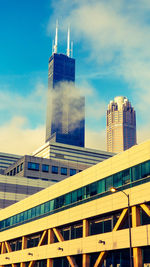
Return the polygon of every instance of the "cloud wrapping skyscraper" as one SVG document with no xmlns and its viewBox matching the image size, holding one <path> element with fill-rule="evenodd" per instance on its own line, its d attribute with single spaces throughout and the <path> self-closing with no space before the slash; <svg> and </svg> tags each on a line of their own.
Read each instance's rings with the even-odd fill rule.
<svg viewBox="0 0 150 267">
<path fill-rule="evenodd" d="M 110 101 L 107 112 L 107 151 L 110 152 L 118 153 L 127 149 L 131 147 L 136 144 L 136 116 L 135 111 L 131 104 L 127 98 L 122 96 L 117 96 L 119 97 L 115 97 L 114 101 Z"/>
</svg>

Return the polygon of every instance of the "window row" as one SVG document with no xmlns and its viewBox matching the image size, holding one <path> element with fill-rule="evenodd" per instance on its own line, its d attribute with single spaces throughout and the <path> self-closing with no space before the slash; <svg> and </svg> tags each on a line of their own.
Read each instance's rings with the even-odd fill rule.
<svg viewBox="0 0 150 267">
<path fill-rule="evenodd" d="M 28 210 L 13 216 L 0 222 L 0 229 L 4 229 L 8 227 L 12 227 L 14 225 L 23 223 L 25 221 L 30 220 L 35 218 L 36 219 L 37 217 L 50 214 L 52 212 L 58 211 L 58 209 L 63 208 L 68 208 L 75 203 L 77 204 L 78 202 L 82 201 L 86 201 L 86 199 L 89 199 L 97 195 L 103 196 L 99 194 L 101 194 L 110 191 L 110 188 L 114 186 L 115 187 L 117 188 L 127 184 L 133 183 L 133 187 L 135 181 L 146 177 L 150 175 L 150 161 L 148 161 L 132 167 L 122 171 L 114 174 L 110 176 L 82 187 L 78 189 L 56 198 L 39 205 Z"/>
<path fill-rule="evenodd" d="M 22 163 L 16 167 L 8 173 L 7 174 L 7 175 L 14 176 L 23 170 L 23 163 Z"/>
<path fill-rule="evenodd" d="M 62 175 L 69 175 L 71 176 L 76 174 L 77 172 L 77 170 L 75 169 L 68 169 L 65 167 L 60 167 L 60 171 L 58 166 L 51 166 L 46 164 L 42 164 L 41 167 L 39 163 L 29 162 L 28 161 L 27 169 L 29 170 L 36 171 L 40 171 L 40 168 L 42 172 L 46 172 L 48 173 L 50 172 L 54 174 L 58 174 L 60 173 Z M 20 164 L 22 165 L 19 165 L 9 172 L 8 171 L 7 175 L 13 176 L 17 174 L 21 171 L 23 170 L 23 163 Z M 81 171 L 80 169 L 79 172 Z"/>
</svg>

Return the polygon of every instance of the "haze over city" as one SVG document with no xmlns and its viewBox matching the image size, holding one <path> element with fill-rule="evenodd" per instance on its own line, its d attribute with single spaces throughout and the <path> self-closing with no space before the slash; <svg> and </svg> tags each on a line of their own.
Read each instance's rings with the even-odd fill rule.
<svg viewBox="0 0 150 267">
<path fill-rule="evenodd" d="M 149 0 L 133 1 L 101 1 L 75 0 L 72 4 L 70 0 L 52 1 L 48 0 L 40 1 L 34 1 L 5 0 L 1 1 L 0 18 L 2 27 L 1 31 L 0 54 L 1 61 L 0 68 L 0 107 L 1 111 L 0 122 L 0 143 L 1 151 L 6 152 L 20 154 L 29 153 L 44 143 L 45 136 L 46 104 L 48 72 L 48 60 L 52 52 L 52 44 L 55 34 L 55 26 L 57 18 L 59 23 L 58 42 L 58 53 L 66 53 L 67 40 L 67 28 L 70 24 L 71 32 L 71 39 L 74 43 L 73 57 L 76 59 L 76 86 L 86 98 L 86 146 L 94 148 L 106 150 L 106 112 L 109 101 L 118 95 L 126 96 L 130 100 L 136 111 L 137 125 L 137 139 L 138 143 L 143 141 L 149 138 L 150 129 L 149 116 L 150 76 L 149 72 L 150 66 L 150 51 L 149 47 L 150 39 L 150 4 Z"/>
</svg>

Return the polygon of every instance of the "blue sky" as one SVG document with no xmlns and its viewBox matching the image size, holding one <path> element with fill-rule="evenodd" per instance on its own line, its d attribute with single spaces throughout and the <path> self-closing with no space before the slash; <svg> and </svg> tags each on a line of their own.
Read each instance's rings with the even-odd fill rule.
<svg viewBox="0 0 150 267">
<path fill-rule="evenodd" d="M 66 0 L 59 0 L 55 1 L 49 0 L 12 0 L 1 0 L 0 7 L 0 111 L 0 151 L 21 154 L 30 153 L 44 143 L 45 133 L 46 106 L 48 59 L 51 54 L 52 48 L 52 40 L 54 39 L 56 18 L 59 22 L 58 52 L 66 53 L 67 26 L 70 25 L 71 31 L 71 38 L 74 43 L 74 56 L 76 60 L 76 86 L 86 97 L 86 146 L 106 150 L 106 111 L 109 101 L 118 95 L 123 95 L 129 98 L 136 111 L 137 119 L 137 139 L 139 143 L 149 138 L 150 128 L 149 116 L 150 110 L 150 51 L 149 47 L 150 41 L 150 0 L 110 0 L 106 1 L 102 0 L 76 0 L 72 1 Z"/>
</svg>

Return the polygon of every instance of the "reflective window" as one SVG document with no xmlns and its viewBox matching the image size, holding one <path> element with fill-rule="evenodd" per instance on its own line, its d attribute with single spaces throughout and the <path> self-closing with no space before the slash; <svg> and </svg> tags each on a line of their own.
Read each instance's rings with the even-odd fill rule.
<svg viewBox="0 0 150 267">
<path fill-rule="evenodd" d="M 52 166 L 52 173 L 58 174 L 58 166 Z"/>
<path fill-rule="evenodd" d="M 39 163 L 28 162 L 28 170 L 30 170 L 39 171 Z"/>
<path fill-rule="evenodd" d="M 105 183 L 106 181 L 106 191 L 109 191 L 112 186 L 113 188 L 113 176 L 109 176 L 111 177 L 107 177 Z"/>
<path fill-rule="evenodd" d="M 76 169 L 70 169 L 70 176 L 77 174 L 76 173 Z"/>
<path fill-rule="evenodd" d="M 42 171 L 45 172 L 49 172 L 49 165 L 43 164 L 42 165 Z"/>
<path fill-rule="evenodd" d="M 19 166 L 17 166 L 17 173 L 19 173 Z"/>
<path fill-rule="evenodd" d="M 67 168 L 63 167 L 61 167 L 61 175 L 67 175 Z"/>
<path fill-rule="evenodd" d="M 14 168 L 13 171 L 13 175 L 17 174 L 16 173 L 16 168 Z"/>
<path fill-rule="evenodd" d="M 150 162 L 148 161 L 141 164 L 141 172 L 142 178 L 147 177 L 150 173 Z"/>
<path fill-rule="evenodd" d="M 125 184 L 129 183 L 130 181 L 130 169 L 125 169 L 127 170 L 122 171 L 122 183 Z"/>
<path fill-rule="evenodd" d="M 113 175 L 114 188 L 115 187 L 123 186 L 121 185 L 123 184 L 122 177 L 122 172 L 120 172 Z"/>
<path fill-rule="evenodd" d="M 132 167 L 132 181 L 135 181 L 141 178 L 141 166 L 139 163 L 139 165 Z"/>
<path fill-rule="evenodd" d="M 23 169 L 23 163 L 21 163 L 20 167 L 20 171 L 24 170 Z"/>
<path fill-rule="evenodd" d="M 105 179 L 103 179 L 97 182 L 97 192 L 98 194 L 104 192 L 105 190 Z"/>
</svg>

